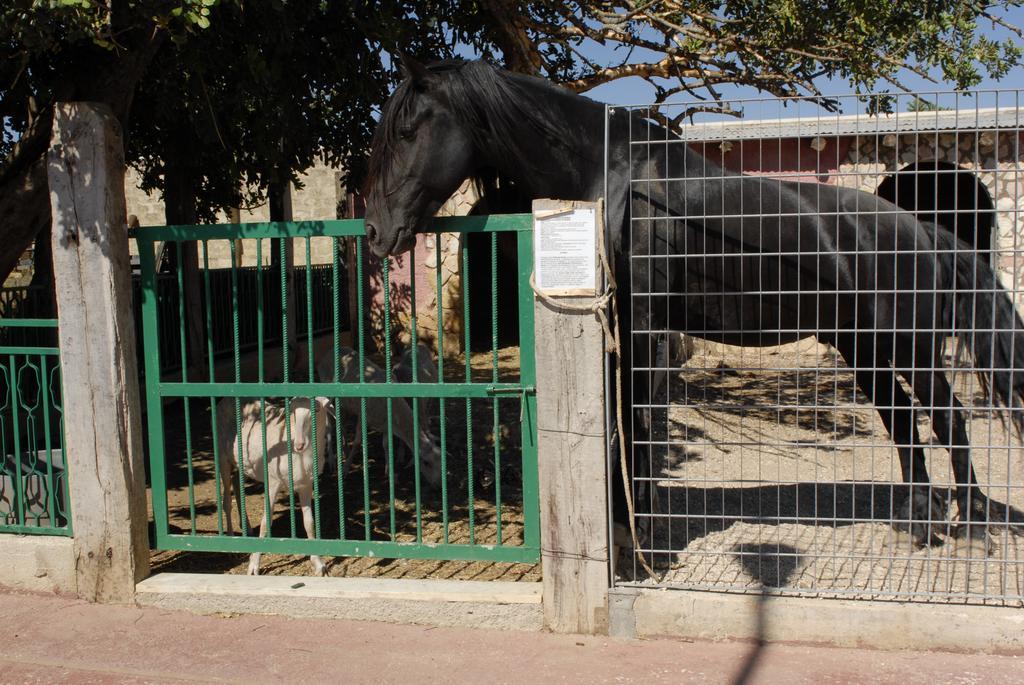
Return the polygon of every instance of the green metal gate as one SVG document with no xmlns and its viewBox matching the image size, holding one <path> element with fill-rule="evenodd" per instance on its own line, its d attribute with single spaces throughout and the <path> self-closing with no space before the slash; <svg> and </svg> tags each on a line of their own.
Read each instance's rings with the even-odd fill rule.
<svg viewBox="0 0 1024 685">
<path fill-rule="evenodd" d="M 359 220 L 221 225 L 147 227 L 136 231 L 141 263 L 142 330 L 152 498 L 158 549 L 529 562 L 539 560 L 539 511 L 537 486 L 533 301 L 528 279 L 532 268 L 532 220 L 530 214 L 436 219 L 434 291 L 442 292 L 442 234 L 460 234 L 461 304 L 437 297 L 431 315 L 441 322 L 460 306 L 464 322 L 461 351 L 444 350 L 444 336 L 438 335 L 437 381 L 375 382 L 361 374 L 345 383 L 339 374 L 338 350 L 347 341 L 363 370 L 370 361 L 390 370 L 398 356 L 390 343 L 399 329 L 410 334 L 404 348 L 418 349 L 416 274 L 425 267 L 409 254 L 381 264 L 379 274 L 366 272 L 364 224 Z M 304 535 L 291 426 L 296 406 L 311 406 L 317 396 L 331 399 L 338 417 L 329 436 L 339 457 L 337 474 L 312 479 L 313 536 Z M 224 448 L 225 435 L 218 441 L 217 406 L 234 417 L 228 442 L 263 445 L 263 484 L 276 438 L 283 451 L 273 467 L 288 470 L 283 504 L 271 502 L 262 484 L 242 476 L 242 456 Z M 498 349 L 499 235 L 505 233 L 515 236 L 518 344 Z M 179 263 L 172 294 L 158 287 L 155 257 L 158 242 L 174 250 L 199 249 L 202 316 L 186 316 L 187 286 Z M 469 269 L 490 269 L 491 349 L 471 352 Z M 289 310 L 285 240 L 292 240 L 296 264 L 313 265 L 317 253 L 331 265 L 329 292 L 312 287 L 312 268 L 301 269 L 308 295 Z M 412 466 L 401 470 L 396 459 L 400 402 L 410 406 L 413 419 Z M 333 324 L 326 334 L 294 339 L 297 320 L 313 332 L 314 298 L 330 298 Z M 426 482 L 420 462 L 424 440 L 434 440 L 441 452 L 441 481 L 435 488 Z M 230 283 L 212 288 L 209 267 L 217 253 L 230 261 Z M 470 263 L 469 234 L 490 240 L 489 263 Z M 382 400 L 388 405 L 380 449 L 367 428 Z M 345 331 L 346 285 L 354 273 L 355 330 Z M 248 514 L 255 510 L 273 521 L 268 538 L 254 537 Z M 312 411 L 313 473 L 320 472 L 326 455 L 319 445 L 316 413 Z M 227 478 L 249 491 L 236 508 L 221 495 Z M 227 359 L 214 351 L 214 339 L 228 325 L 234 342 Z M 423 433 L 419 403 L 434 402 L 433 432 Z M 373 289 L 384 292 L 382 322 L 370 318 Z M 255 350 L 243 352 L 246 318 L 255 320 Z M 320 380 L 315 363 L 326 355 L 335 363 L 332 377 Z M 255 261 L 255 286 L 244 290 L 238 276 Z M 241 536 L 228 534 L 226 517 L 240 509 Z M 358 397 L 359 414 L 342 417 L 341 402 Z M 391 270 L 409 270 L 409 284 L 393 288 Z M 169 347 L 181 354 L 175 365 L 160 357 Z M 371 331 L 384 341 L 382 349 L 371 355 Z M 274 416 L 283 417 L 284 428 L 275 434 Z M 203 331 L 186 330 L 198 319 Z M 348 446 L 361 437 L 361 448 Z"/>
<path fill-rule="evenodd" d="M 4 318 L 0 319 L 0 482 L 0 533 L 33 534 L 70 536 L 72 532 L 65 465 L 62 389 L 56 318 L 23 318 L 33 315 L 29 298 L 10 298 L 7 291 L 3 301 Z"/>
</svg>

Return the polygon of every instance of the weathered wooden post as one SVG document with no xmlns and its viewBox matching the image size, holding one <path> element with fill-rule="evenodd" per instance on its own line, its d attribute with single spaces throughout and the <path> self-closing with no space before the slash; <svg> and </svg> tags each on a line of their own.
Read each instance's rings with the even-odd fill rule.
<svg viewBox="0 0 1024 685">
<path fill-rule="evenodd" d="M 66 445 L 78 595 L 91 601 L 131 601 L 136 582 L 148 574 L 147 521 L 139 399 L 131 299 L 130 265 L 126 227 L 123 144 L 120 126 L 110 109 L 101 104 L 77 102 L 56 105 L 48 167 L 53 226 L 53 254 L 59 321 Z"/>
<path fill-rule="evenodd" d="M 535 229 L 535 277 L 537 288 L 548 296 L 535 298 L 538 451 L 542 541 L 543 601 L 546 627 L 555 632 L 604 633 L 607 629 L 608 558 L 604 356 L 603 328 L 598 318 L 587 308 L 596 298 L 598 282 L 595 232 L 602 229 L 598 203 L 535 200 L 533 206 Z"/>
</svg>

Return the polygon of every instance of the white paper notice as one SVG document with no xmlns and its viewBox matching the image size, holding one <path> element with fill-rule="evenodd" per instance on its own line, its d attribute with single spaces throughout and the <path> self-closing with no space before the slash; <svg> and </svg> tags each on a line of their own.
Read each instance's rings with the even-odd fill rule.
<svg viewBox="0 0 1024 685">
<path fill-rule="evenodd" d="M 536 286 L 546 294 L 587 295 L 596 293 L 596 213 L 594 208 L 581 208 L 547 215 L 537 214 L 535 221 L 534 245 L 535 261 L 534 266 Z"/>
</svg>

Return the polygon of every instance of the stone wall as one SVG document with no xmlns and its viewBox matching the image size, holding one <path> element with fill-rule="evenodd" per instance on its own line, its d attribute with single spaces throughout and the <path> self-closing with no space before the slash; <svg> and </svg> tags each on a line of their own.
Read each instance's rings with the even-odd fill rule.
<svg viewBox="0 0 1024 685">
<path fill-rule="evenodd" d="M 413 254 L 417 270 L 417 306 L 418 336 L 436 349 L 438 300 L 436 284 L 437 251 L 441 251 L 442 328 L 446 355 L 461 354 L 463 340 L 461 281 L 459 270 L 461 239 L 460 234 L 442 234 L 439 246 L 433 234 L 421 236 Z M 291 188 L 292 215 L 294 221 L 312 221 L 338 218 L 339 203 L 344 197 L 339 170 L 317 164 L 301 177 L 301 187 Z M 138 189 L 138 175 L 129 169 L 126 179 L 127 213 L 136 216 L 141 227 L 166 224 L 162 198 Z M 467 181 L 438 212 L 439 216 L 467 215 L 479 199 L 474 187 Z M 205 258 L 199 245 L 200 264 L 207 262 L 210 268 L 228 268 L 231 264 L 231 242 L 224 240 L 208 242 L 209 254 Z M 245 223 L 269 221 L 269 206 L 265 204 L 238 211 L 236 216 L 220 216 L 217 221 Z M 332 263 L 333 240 L 315 237 L 309 240 L 311 265 Z M 235 240 L 235 258 L 240 266 L 257 265 L 257 245 L 254 239 Z M 371 331 L 377 331 L 383 295 L 374 290 L 374 278 L 379 279 L 379 270 L 369 274 L 369 296 L 374 299 L 368 324 Z M 406 344 L 411 337 L 408 312 L 396 311 L 395 339 Z M 407 286 L 408 270 L 392 264 L 392 291 Z M 306 240 L 298 239 L 293 242 L 294 262 L 297 266 L 306 264 Z M 269 242 L 263 241 L 259 262 L 268 266 L 272 261 Z M 132 255 L 137 254 L 137 248 L 132 240 Z"/>
<path fill-rule="evenodd" d="M 934 161 L 947 163 L 972 173 L 989 193 L 996 210 L 996 225 L 992 241 L 996 267 L 1004 285 L 1017 291 L 1018 302 L 1024 304 L 1024 271 L 1020 251 L 1024 245 L 1024 133 L 1015 129 L 1008 130 L 954 131 L 859 136 L 853 138 L 846 157 L 829 182 L 873 193 L 887 176 L 911 164 Z"/>
<path fill-rule="evenodd" d="M 322 165 L 316 165 L 300 177 L 300 186 L 291 187 L 291 196 L 293 221 L 332 220 L 338 218 L 338 205 L 344 194 L 340 184 L 341 171 Z M 127 213 L 136 216 L 141 226 L 153 226 L 166 224 L 163 200 L 159 196 L 143 192 L 138 186 L 138 175 L 129 168 L 125 181 Z M 223 214 L 218 216 L 218 223 L 236 222 L 241 223 L 269 221 L 269 206 L 266 202 L 255 207 L 239 210 L 234 218 Z M 231 264 L 229 241 L 214 241 L 209 244 L 209 268 L 227 268 Z M 331 263 L 332 258 L 331 240 L 326 238 L 314 238 L 310 240 L 311 264 Z M 243 266 L 254 266 L 257 262 L 256 240 L 235 240 L 237 262 Z M 296 265 L 305 264 L 305 241 L 296 239 L 293 246 Z M 271 264 L 270 245 L 265 242 L 262 249 L 262 264 Z M 137 248 L 132 240 L 132 255 L 137 254 Z M 200 246 L 200 264 L 204 258 Z"/>
<path fill-rule="evenodd" d="M 421 238 L 426 249 L 422 262 L 434 283 L 432 297 L 428 298 L 418 306 L 418 334 L 428 339 L 437 337 L 437 301 L 436 270 L 440 250 L 442 319 L 443 342 L 446 355 L 461 352 L 464 340 L 463 331 L 460 256 L 463 235 L 455 233 L 440 234 L 440 245 L 432 235 Z M 439 210 L 438 216 L 464 216 L 469 214 L 480 198 L 475 186 L 467 180 Z"/>
</svg>

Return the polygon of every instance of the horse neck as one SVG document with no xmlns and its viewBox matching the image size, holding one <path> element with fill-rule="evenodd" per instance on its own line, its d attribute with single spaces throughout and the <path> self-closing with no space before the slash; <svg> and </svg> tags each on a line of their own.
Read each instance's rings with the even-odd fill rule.
<svg viewBox="0 0 1024 685">
<path fill-rule="evenodd" d="M 618 157 L 628 161 L 628 169 L 621 165 L 621 173 L 628 176 L 624 183 L 630 185 L 634 198 L 638 193 L 657 205 L 683 207 L 689 216 L 703 214 L 706 204 L 720 205 L 721 182 L 707 182 L 712 179 L 737 175 L 726 170 L 691 148 L 685 139 L 633 114 L 627 121 L 625 117 L 619 122 L 617 139 L 622 150 Z M 650 180 L 649 184 L 635 182 Z"/>
<path fill-rule="evenodd" d="M 596 200 L 603 194 L 604 180 L 603 148 L 604 138 L 604 106 L 591 100 L 562 89 L 552 87 L 541 80 L 516 74 L 507 74 L 521 90 L 544 102 L 548 113 L 563 122 L 570 122 L 566 133 L 556 141 L 546 140 L 529 121 L 517 120 L 511 129 L 501 133 L 521 147 L 522 157 L 530 161 L 528 165 L 518 164 L 496 151 L 484 151 L 488 163 L 500 171 L 502 175 L 512 180 L 533 199 L 550 198 L 569 200 Z"/>
</svg>

